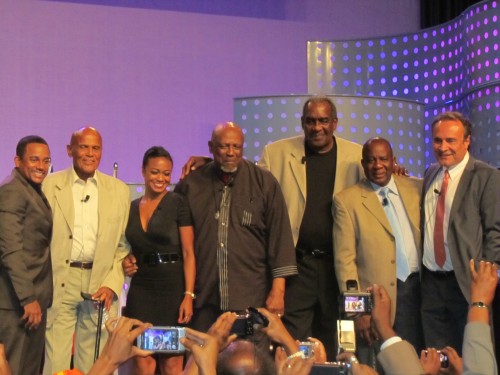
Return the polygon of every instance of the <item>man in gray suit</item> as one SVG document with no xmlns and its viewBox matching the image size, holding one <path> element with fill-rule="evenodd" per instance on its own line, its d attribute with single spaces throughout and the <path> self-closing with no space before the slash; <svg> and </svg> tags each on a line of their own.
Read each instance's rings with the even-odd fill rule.
<svg viewBox="0 0 500 375">
<path fill-rule="evenodd" d="M 439 348 L 451 346 L 461 353 L 465 325 L 470 300 L 471 275 L 468 271 L 470 259 L 500 260 L 500 172 L 494 168 L 473 158 L 468 152 L 472 125 L 464 116 L 457 112 L 446 112 L 438 116 L 432 123 L 433 149 L 438 163 L 430 166 L 424 177 L 424 186 L 422 223 L 424 235 L 422 278 L 422 318 L 426 346 Z"/>
<path fill-rule="evenodd" d="M 49 147 L 44 139 L 38 136 L 28 136 L 21 139 L 16 147 L 15 167 L 11 175 L 0 185 L 0 340 L 5 346 L 7 358 L 13 374 L 34 375 L 39 373 L 43 350 L 46 321 L 46 312 L 52 301 L 52 272 L 49 249 L 52 226 L 51 210 L 41 188 L 41 184 L 48 172 L 51 162 Z"/>
</svg>

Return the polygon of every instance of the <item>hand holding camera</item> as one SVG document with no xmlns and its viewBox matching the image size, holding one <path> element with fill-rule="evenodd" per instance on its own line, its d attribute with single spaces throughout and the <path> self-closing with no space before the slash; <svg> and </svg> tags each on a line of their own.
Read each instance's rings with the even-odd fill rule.
<svg viewBox="0 0 500 375">
<path fill-rule="evenodd" d="M 391 320 L 391 300 L 386 290 L 381 286 L 374 284 L 372 287 L 368 288 L 372 295 L 373 300 L 372 323 L 377 338 L 384 341 L 391 337 L 396 336 L 396 334 L 392 327 Z"/>
</svg>

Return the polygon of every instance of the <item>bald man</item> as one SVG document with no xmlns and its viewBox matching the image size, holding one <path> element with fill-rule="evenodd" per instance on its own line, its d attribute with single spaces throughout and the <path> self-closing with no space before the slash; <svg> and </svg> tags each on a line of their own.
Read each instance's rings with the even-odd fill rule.
<svg viewBox="0 0 500 375">
<path fill-rule="evenodd" d="M 243 159 L 243 149 L 244 137 L 241 129 L 233 122 L 216 125 L 208 144 L 214 160 L 191 173 L 176 187 L 176 191 L 186 196 L 192 212 L 195 232 L 195 251 L 197 270 L 195 310 L 192 327 L 205 332 L 223 311 L 243 312 L 248 306 L 264 307 L 277 314 L 284 314 L 285 278 L 297 274 L 294 248 L 290 224 L 282 192 L 276 179 L 268 172 Z"/>
<path fill-rule="evenodd" d="M 102 138 L 98 131 L 91 127 L 85 127 L 73 133 L 66 152 L 73 161 L 72 167 L 48 176 L 43 184 L 43 190 L 51 204 L 54 223 L 51 244 L 51 253 L 54 281 L 54 298 L 52 307 L 48 309 L 44 374 L 48 375 L 70 368 L 71 352 L 75 332 L 74 353 L 74 367 L 85 373 L 89 371 L 93 363 L 97 324 L 97 312 L 95 304 L 82 298 L 82 292 L 91 294 L 93 299 L 104 301 L 105 309 L 112 315 L 117 315 L 117 300 L 123 285 L 124 277 L 121 262 L 130 250 L 124 234 L 128 218 L 130 200 L 128 187 L 121 181 L 97 171 L 102 156 Z M 101 338 L 102 348 L 108 336 L 104 328 Z"/>
</svg>

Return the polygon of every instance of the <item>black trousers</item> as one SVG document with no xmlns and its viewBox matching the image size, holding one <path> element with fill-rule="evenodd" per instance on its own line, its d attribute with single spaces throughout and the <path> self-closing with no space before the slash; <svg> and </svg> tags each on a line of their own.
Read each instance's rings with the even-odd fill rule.
<svg viewBox="0 0 500 375">
<path fill-rule="evenodd" d="M 397 279 L 397 300 L 395 304 L 396 308 L 396 314 L 393 327 L 396 332 L 401 338 L 410 342 L 418 353 L 424 348 L 424 343 L 422 330 L 421 309 L 421 287 L 418 271 L 409 275 L 405 282 Z"/>
<path fill-rule="evenodd" d="M 339 290 L 334 271 L 333 261 L 332 257 L 315 257 L 311 255 L 305 255 L 297 259 L 299 275 L 287 279 L 285 295 L 285 313 L 283 320 L 286 327 L 294 338 L 303 341 L 310 337 L 314 337 L 322 341 L 325 347 L 329 361 L 335 361 L 336 353 L 335 343 L 336 339 L 336 327 L 338 316 L 338 300 Z"/>
<path fill-rule="evenodd" d="M 468 304 L 462 293 L 453 271 L 447 272 L 433 272 L 423 267 L 422 276 L 422 320 L 425 342 L 425 346 L 440 349 L 446 346 L 451 346 L 462 356 L 462 346 L 465 326 L 467 321 L 468 308 Z"/>
</svg>

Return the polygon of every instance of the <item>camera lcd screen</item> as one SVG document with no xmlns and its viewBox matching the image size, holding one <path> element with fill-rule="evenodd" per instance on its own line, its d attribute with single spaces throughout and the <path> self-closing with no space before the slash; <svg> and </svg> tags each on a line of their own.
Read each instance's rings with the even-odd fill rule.
<svg viewBox="0 0 500 375">
<path fill-rule="evenodd" d="M 185 330 L 181 327 L 152 327 L 145 331 L 138 339 L 138 344 L 141 349 L 150 350 L 157 352 L 184 352 L 185 348 L 179 341 L 180 337 L 185 336 Z"/>
<path fill-rule="evenodd" d="M 365 312 L 366 310 L 367 298 L 364 296 L 345 296 L 344 301 L 344 310 L 345 312 L 354 313 L 358 313 Z"/>
</svg>

